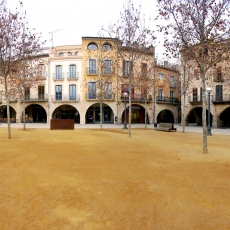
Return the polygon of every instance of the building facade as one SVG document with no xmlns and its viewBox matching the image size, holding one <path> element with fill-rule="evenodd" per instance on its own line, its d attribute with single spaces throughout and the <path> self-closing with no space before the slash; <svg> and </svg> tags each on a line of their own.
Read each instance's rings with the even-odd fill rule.
<svg viewBox="0 0 230 230">
<path fill-rule="evenodd" d="M 113 124 L 117 115 L 118 123 L 123 123 L 124 119 L 125 103 L 124 92 L 128 92 L 132 102 L 131 111 L 131 123 L 145 123 L 145 113 L 149 123 L 155 122 L 171 122 L 178 123 L 180 118 L 179 99 L 179 74 L 177 70 L 166 62 L 162 64 L 157 63 L 155 59 L 155 51 L 154 47 L 148 47 L 146 52 L 147 58 L 140 59 L 135 65 L 127 59 L 122 59 L 118 57 L 113 39 L 93 37 L 82 37 L 82 45 L 68 45 L 53 47 L 44 51 L 44 55 L 40 58 L 39 67 L 41 74 L 41 81 L 37 87 L 25 90 L 26 99 L 25 103 L 26 113 L 26 122 L 32 122 L 49 123 L 51 119 L 74 119 L 75 123 L 83 124 L 92 123 L 99 123 L 101 118 L 103 123 Z M 12 99 L 10 103 L 11 122 L 22 122 L 23 118 L 22 110 L 23 106 L 20 99 Z M 4 97 L 4 93 L 0 95 L 0 118 L 2 122 L 6 121 L 6 102 Z M 141 81 L 133 83 L 130 88 L 127 76 L 134 68 L 140 76 Z M 147 75 L 151 75 L 152 82 L 145 88 L 145 80 Z M 126 111 L 126 121 L 128 121 L 129 112 L 127 102 Z M 1 92 L 5 92 L 2 85 L 0 85 Z M 100 102 L 102 102 L 102 114 L 100 108 Z M 154 63 L 153 68 L 150 68 L 151 63 Z"/>
</svg>

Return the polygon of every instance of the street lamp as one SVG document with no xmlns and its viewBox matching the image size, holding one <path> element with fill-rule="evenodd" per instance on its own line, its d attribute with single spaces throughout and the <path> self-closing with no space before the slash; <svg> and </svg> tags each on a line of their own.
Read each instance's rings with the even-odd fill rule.
<svg viewBox="0 0 230 230">
<path fill-rule="evenodd" d="M 123 129 L 127 129 L 126 116 L 126 99 L 128 98 L 128 94 L 129 93 L 125 92 L 123 94 L 125 105 L 124 118 L 124 125 Z"/>
<path fill-rule="evenodd" d="M 212 88 L 207 88 L 206 90 L 208 94 L 208 121 L 207 134 L 208 136 L 212 136 L 211 132 L 210 117 L 210 95 L 212 91 Z"/>
</svg>

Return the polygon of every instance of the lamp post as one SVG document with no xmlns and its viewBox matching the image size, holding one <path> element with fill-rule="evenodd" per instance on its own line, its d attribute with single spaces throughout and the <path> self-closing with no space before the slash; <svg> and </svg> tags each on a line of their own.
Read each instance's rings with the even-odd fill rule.
<svg viewBox="0 0 230 230">
<path fill-rule="evenodd" d="M 210 119 L 210 95 L 212 91 L 212 88 L 207 88 L 206 90 L 208 94 L 208 121 L 207 134 L 208 136 L 212 136 L 211 130 Z"/>
<path fill-rule="evenodd" d="M 123 129 L 127 129 L 126 116 L 126 100 L 128 96 L 128 93 L 126 92 L 125 91 L 123 95 L 124 97 L 125 106 L 124 115 L 124 125 Z"/>
</svg>

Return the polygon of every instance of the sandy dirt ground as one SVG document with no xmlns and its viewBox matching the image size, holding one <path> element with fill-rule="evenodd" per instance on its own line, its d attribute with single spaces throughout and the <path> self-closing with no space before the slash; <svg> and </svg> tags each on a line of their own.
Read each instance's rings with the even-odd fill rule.
<svg viewBox="0 0 230 230">
<path fill-rule="evenodd" d="M 127 131 L 115 129 L 100 130 L 86 129 L 67 131 L 51 131 L 47 129 L 29 129 L 25 131 L 18 129 L 12 129 L 12 140 L 7 140 L 7 132 L 6 128 L 0 128 L 0 135 L 1 142 L 0 153 L 0 229 L 7 230 L 53 230 L 57 229 L 66 230 L 70 229 L 85 230 L 129 230 L 182 229 L 219 230 L 230 229 L 230 136 L 216 135 L 208 137 L 209 147 L 209 154 L 202 154 L 202 135 L 194 133 L 169 132 L 159 132 L 152 130 L 136 129 L 132 131 L 132 137 L 128 138 Z"/>
</svg>

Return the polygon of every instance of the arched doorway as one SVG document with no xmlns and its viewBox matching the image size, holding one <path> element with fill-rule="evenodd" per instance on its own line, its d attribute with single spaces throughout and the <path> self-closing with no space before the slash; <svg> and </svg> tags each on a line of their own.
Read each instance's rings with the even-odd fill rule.
<svg viewBox="0 0 230 230">
<path fill-rule="evenodd" d="M 0 105 L 0 121 L 3 122 L 7 122 L 7 107 L 6 105 L 2 105 L 1 107 Z M 10 113 L 10 121 L 14 123 L 16 122 L 16 111 L 11 106 L 9 107 Z"/>
<path fill-rule="evenodd" d="M 230 107 L 227 108 L 222 112 L 220 116 L 220 120 L 222 121 L 221 123 L 221 127 L 230 128 Z"/>
<path fill-rule="evenodd" d="M 45 110 L 41 105 L 37 104 L 32 104 L 28 106 L 27 106 L 25 110 L 26 118 L 27 118 L 27 122 L 40 123 L 46 123 L 47 121 L 47 114 Z M 23 113 L 22 111 L 22 115 L 23 117 Z"/>
<path fill-rule="evenodd" d="M 131 107 L 131 122 L 132 124 L 137 123 L 145 123 L 145 108 L 140 105 L 136 104 L 132 104 Z M 129 116 L 129 106 L 127 106 L 126 108 L 126 121 L 128 124 Z M 124 113 L 125 111 L 123 111 L 122 116 L 122 124 L 124 121 Z M 149 119 L 147 111 L 146 110 L 147 122 L 148 124 Z"/>
<path fill-rule="evenodd" d="M 54 111 L 52 115 L 52 119 L 74 119 L 75 124 L 76 123 L 80 123 L 80 115 L 77 109 L 74 107 L 70 105 L 62 105 L 58 107 L 54 110 Z"/>
<path fill-rule="evenodd" d="M 189 113 L 187 117 L 188 125 L 195 125 L 202 126 L 202 107 L 197 107 L 193 109 L 189 112 Z M 208 123 L 208 110 L 206 110 L 206 120 Z M 212 127 L 212 115 L 210 112 L 210 123 Z"/>
<path fill-rule="evenodd" d="M 94 103 L 96 104 L 91 105 L 86 112 L 85 119 L 85 123 L 100 123 L 100 104 L 98 103 Z M 102 123 L 105 123 L 110 124 L 114 122 L 114 115 L 112 110 L 107 104 L 103 103 L 102 106 Z"/>
<path fill-rule="evenodd" d="M 170 110 L 164 109 L 166 110 L 162 110 L 157 116 L 157 123 L 163 122 L 164 123 L 174 123 L 174 118 L 173 114 Z"/>
</svg>

